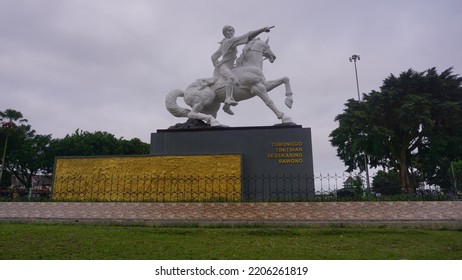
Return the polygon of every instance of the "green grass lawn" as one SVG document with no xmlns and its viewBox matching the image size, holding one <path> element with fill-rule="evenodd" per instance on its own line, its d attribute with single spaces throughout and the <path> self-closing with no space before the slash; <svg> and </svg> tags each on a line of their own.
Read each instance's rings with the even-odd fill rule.
<svg viewBox="0 0 462 280">
<path fill-rule="evenodd" d="M 387 227 L 220 227 L 153 227 L 131 226 L 81 225 L 8 224 L 0 224 L 0 259 L 44 259 L 48 260 L 67 259 L 132 259 L 136 260 L 177 259 L 295 259 L 320 260 L 351 259 L 355 260 L 370 259 L 409 259 L 413 260 L 424 259 L 436 260 L 441 259 L 462 259 L 462 229 L 422 229 Z"/>
</svg>

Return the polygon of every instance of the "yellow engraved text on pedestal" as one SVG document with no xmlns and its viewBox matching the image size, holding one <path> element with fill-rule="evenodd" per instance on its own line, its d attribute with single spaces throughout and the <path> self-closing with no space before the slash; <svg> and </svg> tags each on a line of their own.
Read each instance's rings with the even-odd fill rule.
<svg viewBox="0 0 462 280">
<path fill-rule="evenodd" d="M 116 157 L 90 157 L 56 158 L 53 189 L 53 199 L 58 200 L 87 201 L 159 201 L 163 202 L 180 201 L 239 201 L 241 193 L 241 155 L 199 155 L 197 156 L 138 156 Z"/>
</svg>

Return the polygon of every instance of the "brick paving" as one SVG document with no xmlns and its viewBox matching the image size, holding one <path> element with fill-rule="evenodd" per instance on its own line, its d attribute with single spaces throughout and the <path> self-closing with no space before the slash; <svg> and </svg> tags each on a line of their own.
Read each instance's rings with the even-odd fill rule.
<svg viewBox="0 0 462 280">
<path fill-rule="evenodd" d="M 136 203 L 114 202 L 0 202 L 0 221 L 55 221 L 82 222 L 89 221 L 155 224 L 160 223 L 199 223 L 203 222 L 214 223 L 306 223 L 329 222 L 376 222 L 380 223 L 399 222 L 449 222 L 462 224 L 462 201 L 421 201 L 419 202 L 284 202 L 252 203 Z"/>
</svg>

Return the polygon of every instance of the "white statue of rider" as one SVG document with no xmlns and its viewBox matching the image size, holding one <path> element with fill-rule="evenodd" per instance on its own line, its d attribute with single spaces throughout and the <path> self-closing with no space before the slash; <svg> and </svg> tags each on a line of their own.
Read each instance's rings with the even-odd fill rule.
<svg viewBox="0 0 462 280">
<path fill-rule="evenodd" d="M 246 44 L 263 32 L 270 32 L 270 29 L 274 27 L 266 27 L 253 31 L 247 33 L 238 37 L 234 37 L 235 33 L 235 29 L 231 26 L 227 25 L 223 27 L 223 34 L 225 38 L 219 43 L 220 45 L 217 51 L 212 54 L 211 59 L 215 68 L 214 75 L 214 80 L 217 81 L 219 77 L 223 77 L 225 81 L 225 85 L 226 95 L 225 104 L 222 109 L 229 114 L 234 115 L 229 106 L 234 106 L 238 104 L 234 99 L 233 93 L 234 91 L 234 86 L 238 86 L 238 81 L 231 71 L 235 63 L 237 56 L 237 46 Z"/>
</svg>

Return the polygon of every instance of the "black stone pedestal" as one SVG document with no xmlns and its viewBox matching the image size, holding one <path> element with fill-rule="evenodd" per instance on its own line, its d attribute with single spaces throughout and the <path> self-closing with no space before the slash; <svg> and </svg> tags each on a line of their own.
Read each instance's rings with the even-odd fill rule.
<svg viewBox="0 0 462 280">
<path fill-rule="evenodd" d="M 308 199 L 315 196 L 311 134 L 311 129 L 294 125 L 292 126 L 253 127 L 219 128 L 160 130 L 151 134 L 151 140 L 150 155 L 199 155 L 222 154 L 242 154 L 242 201 L 296 201 Z"/>
</svg>

